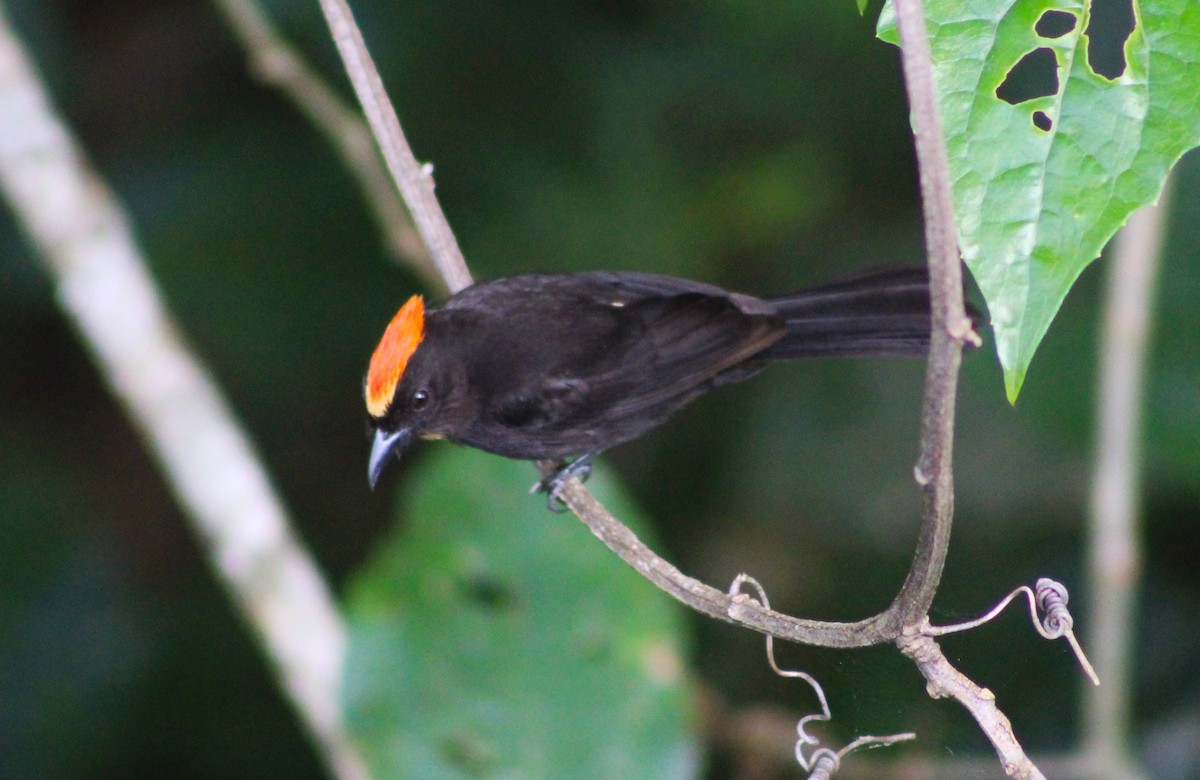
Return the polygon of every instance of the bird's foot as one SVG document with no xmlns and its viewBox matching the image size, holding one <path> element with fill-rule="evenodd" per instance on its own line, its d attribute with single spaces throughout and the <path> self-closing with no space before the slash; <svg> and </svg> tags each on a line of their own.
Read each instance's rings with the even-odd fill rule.
<svg viewBox="0 0 1200 780">
<path fill-rule="evenodd" d="M 546 493 L 548 497 L 548 508 L 555 513 L 564 513 L 568 508 L 562 497 L 562 493 L 568 481 L 574 477 L 578 477 L 581 482 L 586 482 L 591 473 L 592 467 L 591 459 L 597 453 L 592 453 L 580 457 L 568 464 L 563 465 L 557 470 L 534 485 L 530 491 L 531 493 L 542 492 Z"/>
</svg>

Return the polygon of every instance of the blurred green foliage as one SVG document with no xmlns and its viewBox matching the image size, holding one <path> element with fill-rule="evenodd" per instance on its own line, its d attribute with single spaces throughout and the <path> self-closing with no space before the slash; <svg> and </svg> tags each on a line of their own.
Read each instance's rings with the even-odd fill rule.
<svg viewBox="0 0 1200 780">
<path fill-rule="evenodd" d="M 869 267 L 921 262 L 912 157 L 895 50 L 873 39 L 873 20 L 846 2 L 360 2 L 354 5 L 419 158 L 435 163 L 439 194 L 477 277 L 540 269 L 626 268 L 683 274 L 751 292 L 772 293 Z M 7 4 L 66 116 L 128 208 L 163 293 L 255 440 L 308 543 L 339 587 L 392 532 L 397 494 L 413 489 L 412 474 L 443 463 L 433 444 L 416 449 L 374 495 L 366 490 L 361 374 L 381 327 L 419 283 L 387 260 L 357 191 L 322 139 L 276 94 L 254 83 L 212 6 L 197 0 L 15 0 Z M 55 306 L 52 291 L 4 209 L 0 216 L 0 722 L 0 775 L 90 778 L 320 777 L 320 766 L 204 561 L 160 476 Z M 908 362 L 826 361 L 780 368 L 701 400 L 656 434 L 614 451 L 609 460 L 653 523 L 668 559 L 720 588 L 741 570 L 756 575 L 780 610 L 817 617 L 854 618 L 886 605 L 906 571 L 920 506 L 911 478 L 923 366 Z M 934 619 L 973 616 L 1014 584 L 1048 573 L 1076 586 L 1091 444 L 1100 263 L 1085 272 L 1063 308 L 1015 409 L 1008 406 L 991 346 L 968 358 L 960 397 L 958 529 Z M 1182 164 L 1147 391 L 1147 605 L 1136 736 L 1147 744 L 1200 714 L 1200 587 L 1194 568 L 1200 493 L 1200 349 L 1195 338 L 1200 242 L 1191 226 L 1200 207 L 1200 167 L 1193 156 Z M 926 700 L 915 671 L 887 648 L 848 654 L 783 648 L 782 664 L 803 666 L 826 683 L 839 737 L 915 728 L 922 741 L 901 751 L 988 752 L 977 730 L 955 706 Z M 1064 648 L 1039 643 L 1017 618 L 946 642 L 950 655 L 995 692 L 1034 751 L 1070 744 L 1077 677 Z M 764 665 L 760 637 L 688 615 L 692 672 L 715 698 L 737 705 L 770 701 L 798 714 L 812 709 L 808 691 L 779 681 Z M 286 31 L 348 96 L 316 3 L 271 3 Z M 726 776 L 735 760 L 720 750 L 708 762 L 711 777 Z M 544 499 L 521 496 L 535 513 Z M 597 545 L 582 532 L 569 544 Z"/>
<path fill-rule="evenodd" d="M 571 516 L 553 516 L 528 498 L 529 466 L 463 448 L 446 447 L 410 472 L 400 506 L 406 523 L 384 539 L 350 584 L 347 602 L 350 642 L 345 695 L 348 727 L 365 754 L 374 777 L 458 777 L 689 778 L 698 765 L 680 641 L 682 622 L 670 599 L 592 539 L 586 528 Z M 589 482 L 599 498 L 633 528 L 647 532 L 633 505 L 603 468 Z"/>
</svg>

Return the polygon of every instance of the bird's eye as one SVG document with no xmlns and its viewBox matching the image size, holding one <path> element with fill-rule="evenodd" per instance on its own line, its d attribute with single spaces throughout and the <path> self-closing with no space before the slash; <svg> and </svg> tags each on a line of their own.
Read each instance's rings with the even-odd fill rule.
<svg viewBox="0 0 1200 780">
<path fill-rule="evenodd" d="M 430 394 L 428 390 L 424 389 L 420 389 L 415 392 L 412 398 L 412 407 L 414 411 L 420 411 L 424 409 L 430 400 Z"/>
</svg>

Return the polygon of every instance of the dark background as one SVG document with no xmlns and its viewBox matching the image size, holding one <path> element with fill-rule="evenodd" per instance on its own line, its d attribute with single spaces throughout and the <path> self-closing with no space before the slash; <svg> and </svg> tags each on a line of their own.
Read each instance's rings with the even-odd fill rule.
<svg viewBox="0 0 1200 780">
<path fill-rule="evenodd" d="M 359 2 L 354 7 L 418 156 L 435 164 L 439 196 L 477 278 L 530 270 L 639 269 L 685 275 L 756 293 L 778 292 L 870 267 L 922 262 L 914 167 L 896 50 L 873 39 L 873 23 L 846 2 Z M 188 0 L 20 0 L 7 4 L 59 107 L 129 211 L 157 282 L 196 351 L 208 362 L 267 463 L 305 539 L 336 586 L 344 582 L 388 525 L 403 466 L 368 493 L 360 377 L 382 326 L 420 280 L 388 259 L 356 189 L 326 143 L 284 100 L 247 77 L 242 54 L 210 4 Z M 0 777 L 320 777 L 320 768 L 233 609 L 211 575 L 166 485 L 54 302 L 54 291 L 6 210 L 0 210 Z M 767 585 L 775 607 L 813 617 L 853 619 L 885 607 L 906 572 L 920 507 L 912 477 L 923 366 L 914 361 L 827 361 L 784 367 L 698 402 L 661 431 L 610 456 L 652 518 L 668 558 L 717 587 L 747 569 Z M 945 623 L 979 613 L 1015 585 L 1048 574 L 1073 585 L 1077 619 L 1086 613 L 1080 566 L 1093 428 L 1095 359 L 1103 261 L 1085 272 L 1040 351 L 1016 408 L 1008 406 L 991 346 L 967 358 L 960 395 L 957 535 L 934 616 Z M 1137 735 L 1164 777 L 1195 777 L 1200 741 L 1200 583 L 1195 564 L 1200 493 L 1200 345 L 1195 336 L 1200 263 L 1200 164 L 1183 162 L 1164 267 L 1147 391 L 1146 584 L 1138 633 Z M 950 657 L 997 694 L 1028 747 L 1038 752 L 1072 744 L 1079 677 L 1064 646 L 1040 643 L 1017 615 L 945 644 Z M 786 648 L 783 660 L 821 676 L 850 730 L 919 729 L 924 749 L 959 756 L 988 749 L 957 706 L 926 701 L 917 672 L 887 649 L 842 653 Z M 764 668 L 758 637 L 695 617 L 693 662 L 712 693 L 736 705 L 803 698 Z M 317 2 L 270 4 L 288 36 L 348 96 Z"/>
</svg>

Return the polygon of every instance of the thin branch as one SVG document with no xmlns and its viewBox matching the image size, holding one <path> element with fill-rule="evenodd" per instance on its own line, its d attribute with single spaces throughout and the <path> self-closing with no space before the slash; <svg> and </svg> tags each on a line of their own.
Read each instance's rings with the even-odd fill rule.
<svg viewBox="0 0 1200 780">
<path fill-rule="evenodd" d="M 1022 780 L 1045 780 L 1044 776 L 1026 755 L 1015 737 L 1009 719 L 999 710 L 993 692 L 977 685 L 951 665 L 933 639 L 922 634 L 900 638 L 896 644 L 905 655 L 914 661 L 927 680 L 927 692 L 933 698 L 952 697 L 969 711 L 993 745 L 1008 776 Z"/>
<path fill-rule="evenodd" d="M 616 519 L 576 480 L 571 480 L 562 496 L 570 508 L 611 550 L 666 592 L 699 612 L 789 640 L 827 647 L 860 647 L 894 640 L 896 633 L 882 630 L 876 617 L 852 623 L 803 620 L 765 609 L 749 600 L 735 600 L 725 593 L 687 576 L 644 546 L 630 530 Z M 456 290 L 470 283 L 470 275 L 434 193 L 430 172 L 417 164 L 400 128 L 399 121 L 349 9 L 344 0 L 321 0 L 330 28 L 357 93 L 403 197 L 430 250 L 435 264 L 445 274 L 449 288 Z M 544 475 L 553 464 L 538 464 Z"/>
<path fill-rule="evenodd" d="M 1096 418 L 1098 431 L 1090 503 L 1089 569 L 1090 585 L 1089 614 L 1090 644 L 1105 685 L 1097 690 L 1088 690 L 1084 697 L 1084 753 L 1095 760 L 1097 778 L 1134 778 L 1141 776 L 1129 754 L 1128 741 L 1131 730 L 1131 692 L 1136 616 L 1136 598 L 1141 569 L 1141 449 L 1139 441 L 1146 356 L 1156 275 L 1170 199 L 1170 178 L 1156 207 L 1147 207 L 1135 213 L 1116 239 L 1109 275 L 1101 341 Z"/>
<path fill-rule="evenodd" d="M 376 140 L 380 147 L 389 170 L 438 269 L 451 292 L 456 292 L 472 284 L 471 275 L 434 192 L 432 166 L 418 163 L 401 128 L 397 115 L 347 3 L 343 0 L 320 0 L 334 40 Z"/>
<path fill-rule="evenodd" d="M 893 640 L 925 673 L 932 696 L 952 695 L 970 710 L 995 745 L 1010 776 L 1034 779 L 1042 777 L 1022 751 L 990 694 L 965 678 L 945 660 L 933 639 L 919 635 L 940 579 L 949 541 L 953 505 L 952 454 L 955 402 L 962 341 L 975 337 L 963 307 L 961 270 L 955 237 L 948 168 L 933 89 L 931 58 L 919 0 L 896 0 L 905 74 L 912 108 L 930 259 L 933 329 L 922 421 L 922 448 L 915 475 L 925 491 L 925 511 L 913 565 L 899 594 L 884 614 L 856 623 L 830 623 L 801 620 L 767 610 L 748 598 L 733 598 L 679 572 L 675 567 L 646 548 L 631 531 L 604 509 L 576 478 L 568 481 L 560 496 L 594 534 L 636 570 L 672 596 L 703 613 L 793 641 L 832 647 L 853 647 Z M 435 261 L 455 291 L 470 283 L 470 276 L 434 196 L 430 173 L 417 166 L 345 1 L 320 0 L 338 47 L 394 176 Z M 538 463 L 544 476 L 557 464 Z"/>
<path fill-rule="evenodd" d="M 864 647 L 894 640 L 894 635 L 888 633 L 876 617 L 852 623 L 818 621 L 797 618 L 768 609 L 749 597 L 732 596 L 684 574 L 641 542 L 633 532 L 610 513 L 586 488 L 578 479 L 571 479 L 565 485 L 560 495 L 565 504 L 572 510 L 597 538 L 629 565 L 659 588 L 692 609 L 715 618 L 786 640 L 809 645 L 834 648 Z M 544 461 L 538 465 L 544 477 L 553 474 L 559 464 Z"/>
<path fill-rule="evenodd" d="M 915 471 L 917 481 L 924 489 L 925 505 L 915 558 L 907 578 L 890 609 L 902 625 L 914 625 L 925 617 L 938 587 L 950 539 L 954 503 L 952 460 L 956 397 L 963 340 L 973 335 L 964 307 L 961 263 L 957 246 L 949 168 L 934 88 L 932 59 L 920 0 L 896 0 L 895 5 L 906 89 L 908 93 L 920 179 L 930 277 L 932 331 L 921 423 L 921 451 Z"/>
<path fill-rule="evenodd" d="M 367 776 L 360 759 L 343 731 L 338 693 L 346 630 L 316 565 L 290 530 L 286 514 L 249 442 L 204 367 L 190 351 L 159 298 L 123 212 L 112 193 L 88 165 L 67 127 L 58 117 L 0 7 L 0 184 L 20 224 L 56 285 L 59 304 L 78 330 L 115 397 L 124 405 L 202 541 L 212 565 L 258 637 L 284 689 L 336 777 L 351 780 Z"/>
<path fill-rule="evenodd" d="M 435 289 L 444 287 L 445 282 L 432 264 L 427 251 L 380 160 L 378 149 L 368 127 L 359 114 L 346 105 L 307 62 L 283 38 L 255 0 L 213 0 L 247 55 L 251 71 L 263 82 L 277 89 L 299 109 L 337 150 L 346 166 L 358 182 L 389 250 L 397 259 L 405 261 Z"/>
<path fill-rule="evenodd" d="M 1037 780 L 1044 777 L 1016 741 L 1009 721 L 997 707 L 993 693 L 974 684 L 949 663 L 933 638 L 920 633 L 939 583 L 949 543 L 953 513 L 952 455 L 956 397 L 963 341 L 974 335 L 963 306 L 961 267 L 956 238 L 949 167 L 935 93 L 932 59 L 921 0 L 894 0 L 906 88 L 909 97 L 922 196 L 931 287 L 932 333 L 922 418 L 922 451 L 914 473 L 925 492 L 925 508 L 916 554 L 908 576 L 889 612 L 898 615 L 905 629 L 895 644 L 920 667 L 931 697 L 951 696 L 967 708 L 993 745 L 1009 777 Z"/>
</svg>

